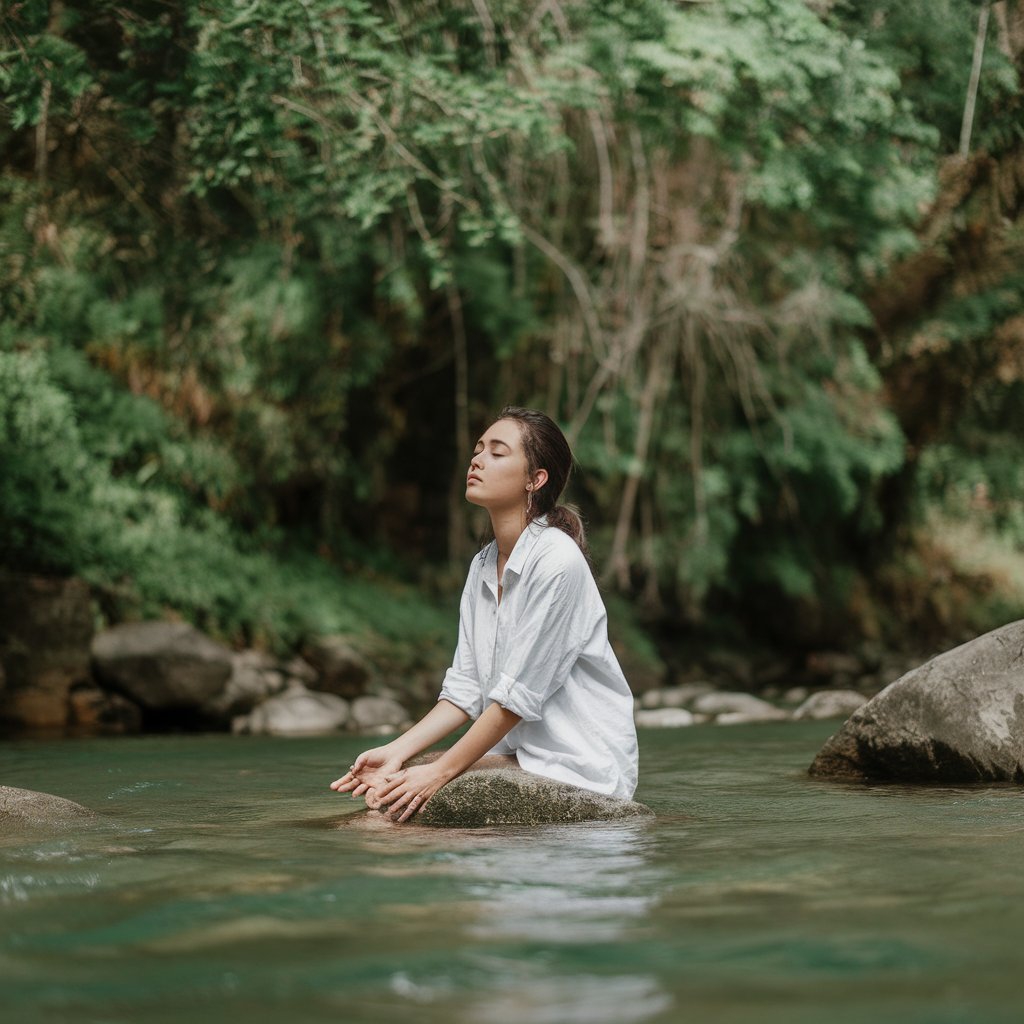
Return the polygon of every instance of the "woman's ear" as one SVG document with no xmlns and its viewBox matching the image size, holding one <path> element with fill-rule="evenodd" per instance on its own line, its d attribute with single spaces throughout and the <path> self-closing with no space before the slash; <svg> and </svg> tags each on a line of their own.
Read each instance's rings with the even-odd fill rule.
<svg viewBox="0 0 1024 1024">
<path fill-rule="evenodd" d="M 546 483 L 548 479 L 548 472 L 544 469 L 538 469 L 535 473 L 530 481 L 527 485 L 528 490 L 536 491 L 541 489 Z"/>
</svg>

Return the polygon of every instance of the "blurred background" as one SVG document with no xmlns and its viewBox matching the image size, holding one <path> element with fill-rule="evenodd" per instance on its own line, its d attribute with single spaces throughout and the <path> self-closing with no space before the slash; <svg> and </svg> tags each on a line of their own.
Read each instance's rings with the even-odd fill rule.
<svg viewBox="0 0 1024 1024">
<path fill-rule="evenodd" d="M 963 0 L 231 0 L 4 2 L 0 11 L 0 643 L 8 726 L 33 725 L 30 689 L 79 686 L 82 665 L 55 682 L 48 654 L 77 630 L 79 647 L 116 623 L 153 619 L 189 622 L 223 645 L 288 658 L 340 635 L 388 680 L 393 692 L 427 702 L 454 647 L 458 593 L 483 525 L 463 499 L 465 467 L 475 439 L 504 403 L 539 406 L 563 425 L 580 463 L 568 497 L 583 509 L 618 651 L 636 690 L 711 676 L 751 690 L 840 675 L 886 683 L 887 658 L 935 652 L 1024 613 L 1024 108 L 1024 5 Z"/>
</svg>

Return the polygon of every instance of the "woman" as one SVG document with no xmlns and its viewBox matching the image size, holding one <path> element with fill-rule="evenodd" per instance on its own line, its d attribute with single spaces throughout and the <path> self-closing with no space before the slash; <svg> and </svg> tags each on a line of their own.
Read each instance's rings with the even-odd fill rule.
<svg viewBox="0 0 1024 1024">
<path fill-rule="evenodd" d="M 617 797 L 632 797 L 637 778 L 637 743 L 632 714 L 633 698 L 607 638 L 605 610 L 586 557 L 582 521 L 574 511 L 555 504 L 569 477 L 573 457 L 563 433 L 549 417 L 537 411 L 507 407 L 477 442 L 467 475 L 466 498 L 489 512 L 494 540 L 473 558 L 461 601 L 458 645 L 436 705 L 422 720 L 392 742 L 360 754 L 347 774 L 330 785 L 333 790 L 365 796 L 368 807 L 383 808 L 403 823 L 420 810 L 441 787 L 471 767 L 507 765 Z M 431 762 L 404 768 L 406 762 L 471 720 L 475 723 L 454 745 Z"/>
</svg>

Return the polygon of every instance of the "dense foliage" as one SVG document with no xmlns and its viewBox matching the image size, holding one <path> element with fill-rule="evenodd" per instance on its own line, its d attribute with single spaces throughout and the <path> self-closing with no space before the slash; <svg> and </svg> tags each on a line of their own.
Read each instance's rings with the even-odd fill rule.
<svg viewBox="0 0 1024 1024">
<path fill-rule="evenodd" d="M 583 468 L 574 496 L 588 513 L 604 579 L 665 627 L 731 630 L 792 646 L 892 637 L 892 617 L 946 629 L 1011 612 L 1024 589 L 999 584 L 996 604 L 976 605 L 971 585 L 954 608 L 923 599 L 936 569 L 988 575 L 991 564 L 954 567 L 963 522 L 1006 552 L 1024 549 L 1023 471 L 1006 444 L 1021 433 L 1022 338 L 1020 69 L 1024 27 L 1019 3 L 993 4 L 968 158 L 957 157 L 980 7 L 969 0 L 837 2 L 790 0 L 512 2 L 508 0 L 184 0 L 24 2 L 0 6 L 0 144 L 0 565 L 84 575 L 103 596 L 110 617 L 172 608 L 225 635 L 287 646 L 311 632 L 396 623 L 392 606 L 362 598 L 367 572 L 447 589 L 473 543 L 460 488 L 466 451 L 490 412 L 507 401 L 540 405 L 564 423 Z"/>
</svg>

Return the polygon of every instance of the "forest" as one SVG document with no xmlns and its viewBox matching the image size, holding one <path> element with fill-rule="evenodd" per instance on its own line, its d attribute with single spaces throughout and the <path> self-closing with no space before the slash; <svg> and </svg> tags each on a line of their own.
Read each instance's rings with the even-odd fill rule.
<svg viewBox="0 0 1024 1024">
<path fill-rule="evenodd" d="M 563 426 L 579 461 L 569 497 L 582 508 L 613 621 L 641 656 L 671 661 L 708 647 L 776 651 L 798 660 L 818 650 L 942 646 L 1024 615 L 1024 57 L 1024 3 L 1008 0 L 2 0 L 0 17 L 0 572 L 84 579 L 103 621 L 181 617 L 228 643 L 290 652 L 318 634 L 367 634 L 443 660 L 454 638 L 458 591 L 482 526 L 463 499 L 465 466 L 478 434 L 506 403 L 541 407 Z"/>
</svg>

